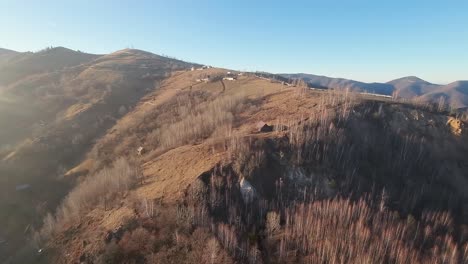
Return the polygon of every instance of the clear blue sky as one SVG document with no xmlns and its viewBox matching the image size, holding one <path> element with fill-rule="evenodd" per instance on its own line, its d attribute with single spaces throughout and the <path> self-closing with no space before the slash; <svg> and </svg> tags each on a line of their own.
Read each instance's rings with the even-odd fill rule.
<svg viewBox="0 0 468 264">
<path fill-rule="evenodd" d="M 228 1 L 180 1 L 176 0 L 120 1 L 99 0 L 85 1 L 42 1 L 0 0 L 0 47 L 23 51 L 36 51 L 47 46 L 63 46 L 92 53 L 107 53 L 128 47 L 132 47 L 200 63 L 241 70 L 261 70 L 273 72 L 302 72 L 349 78 L 365 81 L 387 81 L 401 76 L 414 75 L 435 83 L 446 83 L 460 79 L 468 79 L 468 1 L 430 1 L 395 0 L 381 1 L 338 1 L 332 0 L 310 1 Z"/>
</svg>

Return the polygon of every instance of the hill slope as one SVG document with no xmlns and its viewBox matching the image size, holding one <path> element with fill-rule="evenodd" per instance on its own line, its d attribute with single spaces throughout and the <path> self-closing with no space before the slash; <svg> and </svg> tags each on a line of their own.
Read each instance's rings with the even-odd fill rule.
<svg viewBox="0 0 468 264">
<path fill-rule="evenodd" d="M 0 175 L 7 175 L 0 178 L 0 262 L 12 263 L 203 263 L 468 263 L 468 134 L 465 127 L 467 115 L 451 116 L 447 113 L 388 98 L 341 91 L 348 88 L 352 91 L 391 93 L 398 88 L 412 96 L 425 93 L 432 84 L 409 76 L 384 84 L 367 84 L 354 81 L 316 76 L 307 77 L 318 86 L 333 86 L 337 89 L 307 90 L 302 84 L 294 87 L 283 79 L 276 80 L 267 74 L 242 73 L 218 68 L 190 69 L 194 64 L 167 58 L 139 50 L 125 49 L 68 67 L 61 59 L 50 63 L 52 70 L 25 72 L 8 81 L 0 92 Z M 466 92 L 466 82 L 456 82 L 440 92 L 459 97 Z M 21 65 L 14 58 L 11 65 Z"/>
<path fill-rule="evenodd" d="M 451 107 L 458 108 L 464 108 L 468 107 L 468 81 L 458 81 L 453 83 L 435 88 L 427 92 L 422 94 L 421 98 L 426 101 L 434 101 L 438 100 L 442 97 Z"/>
<path fill-rule="evenodd" d="M 11 50 L 0 48 L 0 66 L 5 63 L 13 57 L 18 54 L 18 52 Z"/>
<path fill-rule="evenodd" d="M 51 250 L 74 252 L 68 256 L 57 256 L 57 262 L 73 263 L 81 259 L 90 262 L 112 259 L 116 262 L 129 262 L 144 259 L 149 262 L 205 263 L 208 255 L 214 261 L 247 263 L 252 260 L 275 263 L 294 263 L 307 260 L 330 263 L 335 259 L 347 263 L 361 263 L 365 259 L 372 263 L 386 263 L 384 259 L 393 259 L 397 263 L 436 263 L 447 255 L 435 253 L 439 243 L 427 244 L 423 241 L 452 241 L 445 245 L 444 252 L 450 252 L 454 263 L 468 261 L 468 255 L 456 248 L 468 248 L 466 239 L 441 230 L 462 230 L 463 224 L 468 223 L 467 215 L 461 213 L 466 207 L 468 135 L 463 128 L 460 134 L 451 128 L 459 123 L 453 117 L 385 99 L 331 91 L 303 91 L 245 73 L 234 81 L 222 81 L 218 78 L 208 82 L 196 82 L 205 75 L 225 75 L 227 70 L 215 69 L 200 71 L 185 71 L 172 76 L 161 83 L 161 88 L 148 94 L 96 143 L 83 162 L 73 173 L 84 175 L 92 182 L 117 165 L 118 156 L 126 159 L 142 172 L 125 191 L 106 192 L 107 201 L 97 200 L 101 195 L 84 191 L 86 184 L 78 185 L 74 192 L 78 195 L 64 201 L 59 210 L 69 210 L 67 215 L 56 215 L 53 222 L 57 230 L 47 247 Z M 205 232 L 217 241 L 217 250 L 200 247 L 199 232 Z M 73 205 L 78 197 L 83 200 L 78 206 L 83 220 L 73 219 Z M 274 125 L 272 130 L 259 131 L 257 125 L 262 122 Z M 146 241 L 156 247 L 145 247 L 136 241 Z M 334 253 L 335 244 L 346 254 Z M 328 243 L 313 243 L 317 236 Z M 139 146 L 144 149 L 138 156 Z"/>
<path fill-rule="evenodd" d="M 10 71 L 18 71 L 18 74 L 10 75 L 3 71 L 2 80 L 8 83 L 0 92 L 2 100 L 0 106 L 0 174 L 5 176 L 0 179 L 0 223 L 5 231 L 9 247 L 15 248 L 23 243 L 25 227 L 32 223 L 41 221 L 39 216 L 46 210 L 54 208 L 67 192 L 71 182 L 63 179 L 64 170 L 77 163 L 85 152 L 90 150 L 94 141 L 128 111 L 147 93 L 159 88 L 159 83 L 176 71 L 190 68 L 192 64 L 159 56 L 138 50 L 124 50 L 100 57 L 93 55 L 79 53 L 64 49 L 53 49 L 44 52 L 19 55 L 2 67 Z M 23 192 L 16 191 L 16 187 L 23 185 L 31 187 Z"/>
</svg>

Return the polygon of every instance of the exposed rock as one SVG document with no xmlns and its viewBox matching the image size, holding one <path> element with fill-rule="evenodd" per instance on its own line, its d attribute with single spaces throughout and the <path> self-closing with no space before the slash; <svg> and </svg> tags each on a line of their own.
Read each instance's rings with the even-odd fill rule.
<svg viewBox="0 0 468 264">
<path fill-rule="evenodd" d="M 123 227 L 121 226 L 120 226 L 112 231 L 108 231 L 105 237 L 105 242 L 108 243 L 109 243 L 114 239 L 118 241 L 121 239 L 124 233 Z"/>
<path fill-rule="evenodd" d="M 447 122 L 447 124 L 450 128 L 452 133 L 455 135 L 460 136 L 462 133 L 464 125 L 462 121 L 460 119 L 452 117 L 450 117 Z"/>
<path fill-rule="evenodd" d="M 273 127 L 272 125 L 268 125 L 268 124 L 264 122 L 260 122 L 258 123 L 257 124 L 257 131 L 260 132 L 271 132 L 273 131 Z"/>
<path fill-rule="evenodd" d="M 140 156 L 144 154 L 145 152 L 145 150 L 141 145 L 137 150 L 138 155 Z"/>
</svg>

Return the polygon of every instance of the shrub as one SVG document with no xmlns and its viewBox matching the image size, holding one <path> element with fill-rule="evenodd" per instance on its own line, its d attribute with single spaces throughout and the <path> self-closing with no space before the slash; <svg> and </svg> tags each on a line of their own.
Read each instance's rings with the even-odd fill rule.
<svg viewBox="0 0 468 264">
<path fill-rule="evenodd" d="M 121 248 L 123 254 L 128 258 L 137 258 L 142 255 L 145 255 L 145 253 L 153 251 L 152 250 L 155 238 L 145 229 L 140 227 L 130 232 L 126 232 L 118 244 Z"/>
<path fill-rule="evenodd" d="M 113 241 L 107 245 L 106 246 L 104 251 L 99 258 L 98 261 L 99 264 L 108 264 L 119 263 L 123 257 L 121 252 L 121 248 Z"/>
<path fill-rule="evenodd" d="M 272 235 L 279 231 L 280 227 L 280 219 L 279 214 L 273 211 L 272 212 L 268 212 L 266 216 L 266 229 L 267 235 Z"/>
<path fill-rule="evenodd" d="M 136 165 L 129 163 L 125 158 L 120 158 L 112 164 L 111 168 L 105 168 L 94 175 L 88 177 L 71 191 L 59 207 L 54 218 L 49 213 L 44 220 L 44 224 L 41 232 L 43 236 L 47 237 L 55 231 L 56 225 L 71 221 L 80 217 L 89 210 L 96 206 L 103 201 L 105 210 L 112 197 L 129 189 L 136 183 L 139 175 L 139 171 Z"/>
<path fill-rule="evenodd" d="M 240 105 L 244 102 L 245 97 L 241 96 L 223 96 L 225 97 L 220 97 L 211 102 L 200 104 L 188 110 L 186 106 L 181 106 L 175 111 L 181 114 L 181 119 L 178 121 L 171 124 L 164 125 L 154 133 L 157 133 L 160 146 L 166 149 L 186 144 L 209 137 L 217 128 L 225 126 L 232 123 L 234 119 L 234 113 L 239 110 Z M 226 133 L 230 132 L 226 130 L 220 130 Z M 155 139 L 155 134 L 151 136 Z"/>
</svg>

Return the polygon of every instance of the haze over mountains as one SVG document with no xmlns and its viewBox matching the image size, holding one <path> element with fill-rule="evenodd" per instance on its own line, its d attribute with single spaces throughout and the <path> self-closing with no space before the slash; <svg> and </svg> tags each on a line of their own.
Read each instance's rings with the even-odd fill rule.
<svg viewBox="0 0 468 264">
<path fill-rule="evenodd" d="M 397 79 L 384 83 L 368 83 L 352 80 L 340 78 L 333 78 L 310 74 L 299 73 L 297 74 L 279 74 L 287 78 L 297 78 L 302 79 L 310 85 L 320 88 L 348 89 L 356 91 L 388 95 L 395 95 L 399 98 L 410 99 L 418 99 L 429 102 L 435 102 L 442 97 L 449 106 L 456 108 L 463 108 L 468 106 L 468 81 L 458 81 L 445 85 L 433 84 L 414 76 L 410 76 Z"/>
</svg>

